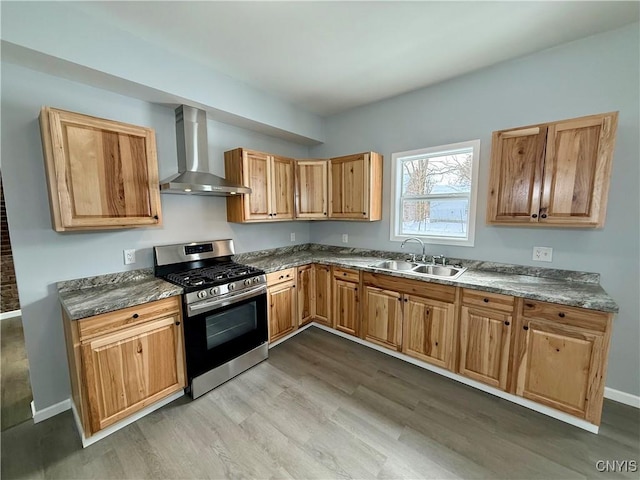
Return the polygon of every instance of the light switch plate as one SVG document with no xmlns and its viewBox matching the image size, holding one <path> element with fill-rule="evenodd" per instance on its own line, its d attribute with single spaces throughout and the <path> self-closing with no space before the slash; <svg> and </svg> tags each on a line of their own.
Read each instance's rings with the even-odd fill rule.
<svg viewBox="0 0 640 480">
<path fill-rule="evenodd" d="M 534 247 L 533 252 L 532 259 L 535 261 L 548 262 L 552 262 L 552 257 L 553 249 L 550 247 Z"/>
</svg>

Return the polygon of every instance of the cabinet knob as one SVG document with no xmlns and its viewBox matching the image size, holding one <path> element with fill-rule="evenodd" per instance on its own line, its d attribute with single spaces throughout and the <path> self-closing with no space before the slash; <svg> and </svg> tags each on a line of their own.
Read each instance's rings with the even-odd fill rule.
<svg viewBox="0 0 640 480">
<path fill-rule="evenodd" d="M 547 218 L 547 214 L 541 214 L 541 218 Z"/>
<path fill-rule="evenodd" d="M 509 321 L 505 321 L 504 323 L 507 327 L 508 325 L 509 327 L 510 323 Z"/>
<path fill-rule="evenodd" d="M 525 325 L 524 327 L 523 325 L 523 328 L 525 331 L 529 329 L 529 327 Z"/>
<path fill-rule="evenodd" d="M 532 214 L 531 217 L 533 218 L 537 218 L 538 215 L 536 214 Z"/>
<path fill-rule="evenodd" d="M 366 215 L 366 212 L 362 212 L 363 215 Z"/>
<path fill-rule="evenodd" d="M 278 277 L 280 278 L 278 279 L 282 279 L 285 277 L 282 275 Z"/>
<path fill-rule="evenodd" d="M 277 216 L 277 213 L 274 213 L 273 215 L 274 217 Z"/>
<path fill-rule="evenodd" d="M 139 316 L 140 315 L 136 313 L 132 315 L 132 318 L 137 319 Z"/>
<path fill-rule="evenodd" d="M 565 317 L 565 313 L 561 312 L 558 314 L 560 318 L 564 318 Z"/>
<path fill-rule="evenodd" d="M 158 221 L 159 217 L 158 215 L 154 215 L 153 217 L 156 221 L 157 219 Z"/>
<path fill-rule="evenodd" d="M 486 304 L 487 302 L 488 304 L 489 300 L 488 298 L 484 298 L 483 300 Z"/>
<path fill-rule="evenodd" d="M 322 214 L 326 216 L 328 214 L 325 212 Z"/>
<path fill-rule="evenodd" d="M 174 325 L 178 326 L 182 323 L 179 321 L 178 321 L 174 323 L 176 324 Z"/>
<path fill-rule="evenodd" d="M 408 299 L 406 298 L 405 297 L 404 302 L 408 302 Z"/>
<path fill-rule="evenodd" d="M 347 276 L 347 273 L 343 273 L 343 276 Z"/>
<path fill-rule="evenodd" d="M 399 296 L 398 301 L 402 301 L 402 298 L 400 297 Z"/>
</svg>

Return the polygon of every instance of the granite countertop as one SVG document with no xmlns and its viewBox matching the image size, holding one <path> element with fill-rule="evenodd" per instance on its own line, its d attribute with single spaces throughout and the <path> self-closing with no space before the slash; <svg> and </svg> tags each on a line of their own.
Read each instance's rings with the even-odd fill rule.
<svg viewBox="0 0 640 480">
<path fill-rule="evenodd" d="M 60 302 L 72 320 L 76 320 L 129 307 L 142 304 L 161 299 L 183 294 L 182 288 L 155 277 L 151 268 L 59 282 L 57 284 Z"/>
<path fill-rule="evenodd" d="M 405 272 L 383 270 L 369 266 L 383 259 L 406 259 L 406 254 L 390 252 L 309 244 L 235 255 L 235 261 L 259 268 L 268 273 L 288 268 L 314 263 L 340 266 L 359 270 L 434 283 L 457 286 L 559 304 L 607 312 L 618 312 L 618 306 L 599 284 L 599 274 L 459 259 L 449 259 L 448 264 L 460 264 L 469 269 L 455 280 L 426 277 Z M 59 282 L 57 284 L 60 301 L 71 319 L 76 320 L 182 294 L 182 288 L 155 277 L 152 269 L 137 270 Z"/>
<path fill-rule="evenodd" d="M 469 269 L 455 280 L 426 277 L 401 271 L 389 271 L 369 266 L 383 259 L 405 259 L 407 255 L 394 252 L 372 251 L 315 245 L 310 249 L 285 248 L 247 254 L 236 255 L 235 260 L 262 269 L 268 273 L 286 268 L 295 267 L 311 263 L 334 265 L 387 275 L 510 295 L 525 298 L 607 312 L 618 312 L 618 306 L 599 284 L 599 274 L 592 273 L 502 264 L 456 259 L 449 259 L 448 264 L 461 264 Z"/>
</svg>

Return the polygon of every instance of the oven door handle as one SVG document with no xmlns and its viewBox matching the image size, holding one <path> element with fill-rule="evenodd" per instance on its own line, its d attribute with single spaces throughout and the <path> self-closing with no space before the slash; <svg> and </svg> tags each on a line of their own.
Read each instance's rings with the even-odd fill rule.
<svg viewBox="0 0 640 480">
<path fill-rule="evenodd" d="M 212 309 L 218 307 L 223 307 L 257 295 L 259 294 L 266 293 L 267 289 L 265 285 L 263 285 L 245 292 L 242 292 L 232 296 L 209 302 L 198 303 L 193 305 L 188 305 L 188 309 L 187 316 L 192 316 L 192 314 L 199 310 L 206 309 Z"/>
</svg>

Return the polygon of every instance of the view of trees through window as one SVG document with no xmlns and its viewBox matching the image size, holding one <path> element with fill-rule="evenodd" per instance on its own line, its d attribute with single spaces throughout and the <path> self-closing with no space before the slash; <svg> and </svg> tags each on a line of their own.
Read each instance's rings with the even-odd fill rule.
<svg viewBox="0 0 640 480">
<path fill-rule="evenodd" d="M 466 237 L 468 232 L 469 208 L 472 179 L 472 168 L 473 152 L 471 148 L 452 152 L 442 152 L 425 156 L 401 159 L 402 167 L 401 200 L 402 204 L 401 235 L 427 235 L 451 237 Z"/>
</svg>

